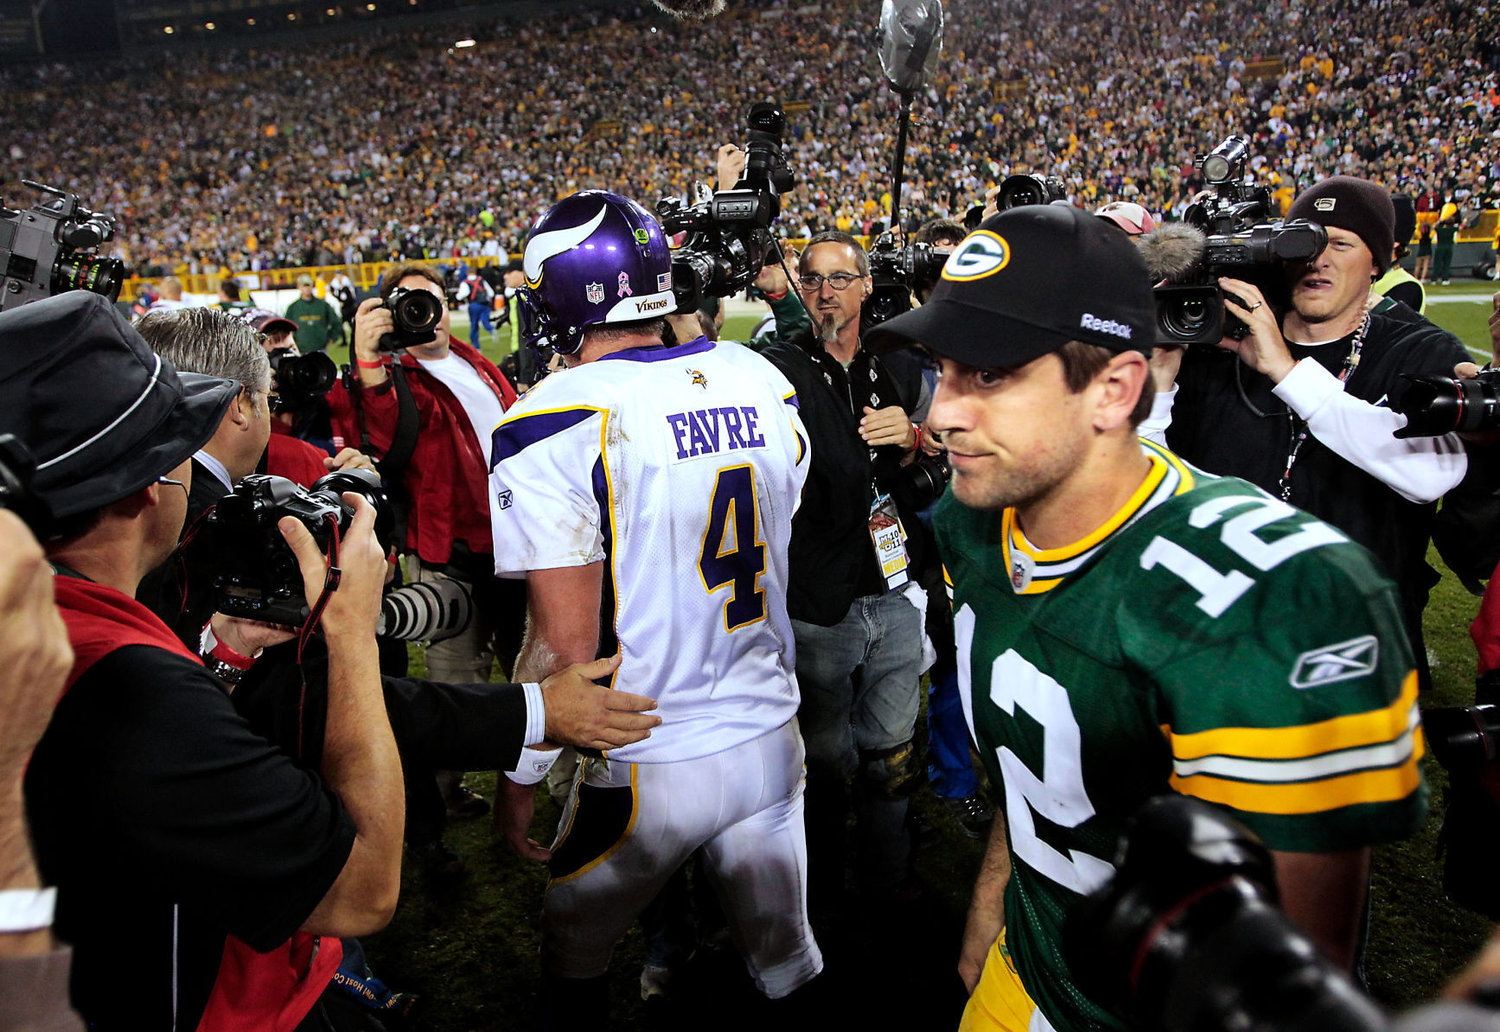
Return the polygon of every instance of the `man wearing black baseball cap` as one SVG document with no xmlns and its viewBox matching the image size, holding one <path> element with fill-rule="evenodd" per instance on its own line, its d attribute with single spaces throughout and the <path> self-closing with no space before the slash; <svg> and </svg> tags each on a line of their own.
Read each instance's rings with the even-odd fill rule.
<svg viewBox="0 0 1500 1032">
<path fill-rule="evenodd" d="M 1062 947 L 1064 917 L 1112 876 L 1111 860 L 1126 821 L 1147 799 L 1171 790 L 1227 806 L 1273 849 L 1286 910 L 1331 954 L 1348 961 L 1362 908 L 1368 845 L 1411 833 L 1425 814 L 1425 793 L 1409 729 L 1416 717 L 1410 662 L 1391 588 L 1368 554 L 1316 519 L 1270 499 L 1244 481 L 1206 477 L 1134 431 L 1152 401 L 1147 356 L 1154 341 L 1154 304 L 1147 270 L 1126 232 L 1087 213 L 1059 206 L 1022 206 L 988 219 L 951 253 L 929 303 L 878 328 L 876 344 L 919 343 L 935 356 L 941 373 L 928 421 L 948 448 L 954 479 L 934 521 L 952 587 L 963 707 L 993 783 L 1006 789 L 1005 821 L 996 821 L 971 903 L 958 970 L 972 992 L 960 1029 L 1073 1030 L 1119 1027 L 1122 1017 L 1078 985 Z M 1329 732 L 1344 724 L 1361 727 L 1357 765 L 1336 762 L 1353 743 Z"/>
<path fill-rule="evenodd" d="M 1400 587 L 1407 625 L 1424 685 L 1428 680 L 1420 617 L 1435 576 L 1424 562 L 1437 500 L 1461 481 L 1468 466 L 1464 446 L 1455 435 L 1398 439 L 1392 435 L 1407 424 L 1397 410 L 1411 374 L 1451 375 L 1469 354 L 1453 335 L 1403 309 L 1369 312 L 1371 283 L 1392 264 L 1396 210 L 1384 187 L 1355 177 L 1335 176 L 1316 183 L 1297 197 L 1287 215 L 1317 222 L 1327 230 L 1328 246 L 1310 262 L 1289 264 L 1282 271 L 1285 302 L 1244 280 L 1222 277 L 1226 310 L 1250 327 L 1242 339 L 1223 338 L 1219 348 L 1189 348 L 1178 374 L 1167 441 L 1180 455 L 1211 473 L 1237 476 L 1326 521 L 1374 552 Z"/>
<path fill-rule="evenodd" d="M 332 587 L 320 621 L 329 654 L 329 690 L 320 779 L 249 730 L 220 684 L 162 622 L 133 598 L 140 577 L 172 553 L 186 513 L 192 454 L 211 438 L 241 386 L 235 381 L 175 372 L 103 298 L 78 290 L 0 314 L 0 431 L 16 434 L 38 459 L 34 489 L 56 518 L 45 545 L 76 660 L 64 693 L 30 763 L 24 787 L 42 877 L 59 887 L 56 933 L 74 946 L 73 1001 L 96 1028 L 270 1027 L 278 1017 L 297 1020 L 313 1006 L 340 961 L 339 937 L 372 933 L 390 920 L 397 894 L 404 808 L 400 767 L 381 695 L 373 634 L 385 564 L 373 531 L 373 511 L 355 495 L 344 495 L 357 508 L 332 576 L 309 531 L 289 517 L 280 528 L 300 563 L 309 599 Z"/>
</svg>

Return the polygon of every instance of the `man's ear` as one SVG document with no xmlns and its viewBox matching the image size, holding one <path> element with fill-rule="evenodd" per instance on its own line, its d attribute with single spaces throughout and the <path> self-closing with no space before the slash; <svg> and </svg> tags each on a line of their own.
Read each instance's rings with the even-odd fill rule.
<svg viewBox="0 0 1500 1032">
<path fill-rule="evenodd" d="M 226 416 L 240 429 L 248 428 L 250 421 L 250 415 L 246 392 L 243 388 L 233 398 L 227 411 Z"/>
<path fill-rule="evenodd" d="M 1149 378 L 1149 364 L 1145 354 L 1132 350 L 1115 355 L 1093 381 L 1100 389 L 1099 400 L 1094 409 L 1093 424 L 1095 430 L 1104 433 L 1129 425 L 1129 419 Z"/>
</svg>

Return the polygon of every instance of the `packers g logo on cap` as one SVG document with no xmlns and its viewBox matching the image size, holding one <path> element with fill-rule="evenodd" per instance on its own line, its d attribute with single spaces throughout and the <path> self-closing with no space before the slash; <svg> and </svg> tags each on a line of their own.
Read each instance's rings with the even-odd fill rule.
<svg viewBox="0 0 1500 1032">
<path fill-rule="evenodd" d="M 994 232 L 987 230 L 978 230 L 967 237 L 949 257 L 943 267 L 941 278 L 952 281 L 971 281 L 981 279 L 1000 271 L 1008 264 L 1011 254 L 1007 241 Z"/>
</svg>

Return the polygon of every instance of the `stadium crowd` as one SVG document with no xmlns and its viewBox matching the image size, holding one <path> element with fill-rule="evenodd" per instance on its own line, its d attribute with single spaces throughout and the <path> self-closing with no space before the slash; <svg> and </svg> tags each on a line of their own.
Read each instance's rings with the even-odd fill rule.
<svg viewBox="0 0 1500 1032">
<path fill-rule="evenodd" d="M 883 82 L 854 0 L 808 7 L 743 3 L 711 28 L 616 10 L 575 13 L 552 23 L 491 18 L 468 27 L 478 46 L 454 50 L 452 27 L 380 32 L 340 41 L 164 53 L 105 63 L 25 66 L 0 72 L 9 103 L 0 121 L 9 156 L 0 183 L 14 205 L 22 175 L 76 191 L 122 221 L 116 249 L 142 273 L 204 272 L 517 251 L 528 224 L 547 204 L 576 189 L 605 186 L 641 198 L 684 194 L 751 101 L 770 97 L 790 107 L 788 137 L 801 184 L 786 204 L 790 236 L 837 228 L 863 233 L 887 211 L 897 98 Z M 1081 206 L 1135 199 L 1157 212 L 1179 213 L 1195 187 L 1191 161 L 1232 131 L 1253 135 L 1257 170 L 1283 191 L 1333 173 L 1359 173 L 1407 193 L 1437 190 L 1468 211 L 1500 202 L 1500 6 L 1350 1 L 1312 10 L 1301 0 L 1100 6 L 1087 0 L 1051 4 L 950 2 L 939 71 L 915 102 L 907 204 L 913 218 L 960 213 L 990 186 L 1014 171 L 1057 173 Z"/>
</svg>

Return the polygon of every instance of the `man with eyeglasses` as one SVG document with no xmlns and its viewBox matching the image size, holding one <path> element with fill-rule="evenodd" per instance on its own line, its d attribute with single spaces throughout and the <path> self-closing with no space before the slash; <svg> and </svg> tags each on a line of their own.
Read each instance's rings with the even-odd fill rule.
<svg viewBox="0 0 1500 1032">
<path fill-rule="evenodd" d="M 920 782 L 921 766 L 912 739 L 918 707 L 924 600 L 912 577 L 917 539 L 905 536 L 917 521 L 889 500 L 890 487 L 918 450 L 918 423 L 927 402 L 919 367 L 905 355 L 879 360 L 861 347 L 861 306 L 873 288 L 867 255 L 855 238 L 841 231 L 815 235 L 799 259 L 797 288 L 813 320 L 813 329 L 773 343 L 763 352 L 795 386 L 800 413 L 811 438 L 812 461 L 801 508 L 792 525 L 788 602 L 797 648 L 796 673 L 803 694 L 798 716 L 807 749 L 806 817 L 812 909 L 817 923 L 836 917 L 843 881 L 848 782 L 853 778 L 857 824 L 859 887 L 874 913 L 907 890 L 910 846 L 906 825 L 907 793 Z"/>
</svg>

